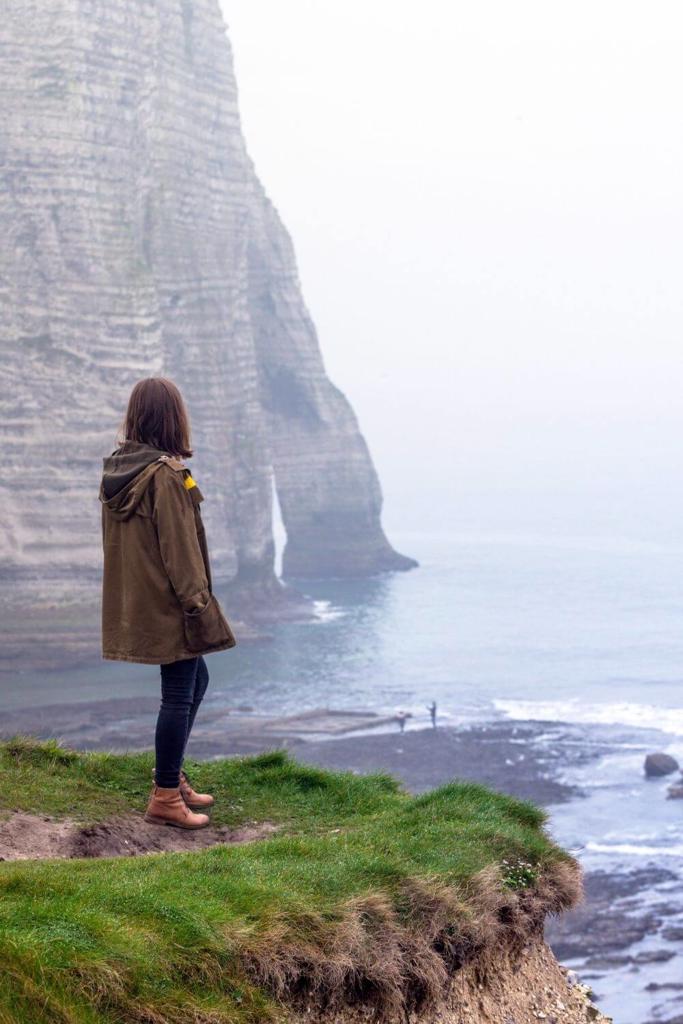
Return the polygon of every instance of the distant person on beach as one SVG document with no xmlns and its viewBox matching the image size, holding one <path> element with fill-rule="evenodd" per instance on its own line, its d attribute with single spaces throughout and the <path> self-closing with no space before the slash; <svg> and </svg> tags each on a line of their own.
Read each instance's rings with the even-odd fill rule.
<svg viewBox="0 0 683 1024">
<path fill-rule="evenodd" d="M 212 590 L 208 548 L 199 506 L 204 497 L 182 459 L 192 457 L 189 416 L 180 393 L 174 382 L 160 376 L 140 380 L 132 389 L 116 450 L 104 459 L 99 495 L 102 509 L 103 576 L 102 593 L 102 653 L 103 659 L 160 665 L 161 703 L 156 726 L 154 780 L 145 817 L 149 822 L 189 829 L 204 828 L 210 820 L 205 811 L 215 803 L 212 795 L 195 792 L 182 768 L 186 744 L 210 678 L 203 655 L 235 646 L 235 637 Z"/>
<path fill-rule="evenodd" d="M 407 718 L 412 716 L 410 714 L 402 710 L 398 710 L 396 716 L 399 726 L 400 733 L 404 733 Z"/>
<path fill-rule="evenodd" d="M 437 706 L 436 701 L 432 701 L 428 709 L 430 715 L 432 726 L 435 730 L 437 727 Z"/>
</svg>

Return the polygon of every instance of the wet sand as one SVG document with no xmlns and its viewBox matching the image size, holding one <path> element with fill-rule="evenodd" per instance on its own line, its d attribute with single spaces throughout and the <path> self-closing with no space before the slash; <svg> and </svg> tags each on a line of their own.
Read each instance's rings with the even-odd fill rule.
<svg viewBox="0 0 683 1024">
<path fill-rule="evenodd" d="M 576 790 L 553 778 L 555 763 L 560 755 L 537 742 L 544 728 L 536 723 L 494 723 L 461 729 L 447 728 L 406 730 L 403 734 L 393 732 L 306 743 L 296 747 L 296 758 L 323 767 L 364 773 L 382 771 L 399 778 L 411 792 L 424 792 L 456 778 L 479 782 L 497 790 L 544 805 L 564 801 L 578 794 Z M 566 750 L 562 755 L 564 765 L 567 760 Z"/>
</svg>

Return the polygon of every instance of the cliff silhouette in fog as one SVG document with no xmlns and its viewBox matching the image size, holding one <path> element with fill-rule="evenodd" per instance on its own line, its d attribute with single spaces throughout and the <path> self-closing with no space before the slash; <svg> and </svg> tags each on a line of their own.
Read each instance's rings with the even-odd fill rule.
<svg viewBox="0 0 683 1024">
<path fill-rule="evenodd" d="M 0 414 L 4 462 L 0 565 L 4 578 L 12 581 L 13 608 L 40 592 L 54 601 L 77 590 L 96 594 L 102 565 L 97 487 L 102 457 L 110 452 L 130 388 L 140 377 L 164 373 L 177 381 L 187 401 L 193 422 L 193 472 L 201 483 L 217 581 L 247 590 L 258 599 L 277 594 L 271 509 L 274 482 L 287 532 L 283 569 L 290 576 L 363 575 L 415 565 L 392 548 L 381 529 L 381 486 L 352 408 L 326 375 L 314 326 L 303 301 L 291 239 L 257 177 L 241 131 L 232 55 L 217 0 L 112 0 L 108 4 L 83 0 L 9 1 L 0 29 L 6 86 L 2 148 L 0 307 Z"/>
</svg>

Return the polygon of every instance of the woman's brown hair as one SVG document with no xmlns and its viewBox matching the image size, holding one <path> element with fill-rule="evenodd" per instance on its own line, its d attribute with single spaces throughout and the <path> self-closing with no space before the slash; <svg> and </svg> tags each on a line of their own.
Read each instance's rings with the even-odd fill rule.
<svg viewBox="0 0 683 1024">
<path fill-rule="evenodd" d="M 131 392 L 122 429 L 126 440 L 148 444 L 172 455 L 184 458 L 192 457 L 189 416 L 179 389 L 171 380 L 163 377 L 150 377 L 138 381 Z"/>
</svg>

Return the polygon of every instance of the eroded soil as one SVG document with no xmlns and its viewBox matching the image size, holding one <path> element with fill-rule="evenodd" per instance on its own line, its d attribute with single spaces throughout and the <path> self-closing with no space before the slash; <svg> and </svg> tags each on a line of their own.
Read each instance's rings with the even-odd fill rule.
<svg viewBox="0 0 683 1024">
<path fill-rule="evenodd" d="M 192 851 L 219 845 L 243 844 L 266 838 L 277 830 L 277 826 L 270 822 L 251 822 L 235 828 L 211 826 L 195 831 L 147 823 L 141 814 L 133 813 L 93 825 L 88 825 L 67 819 L 59 819 L 22 812 L 15 812 L 0 822 L 0 860 L 9 861 L 56 858 L 65 859 L 131 856 L 167 852 Z"/>
</svg>

